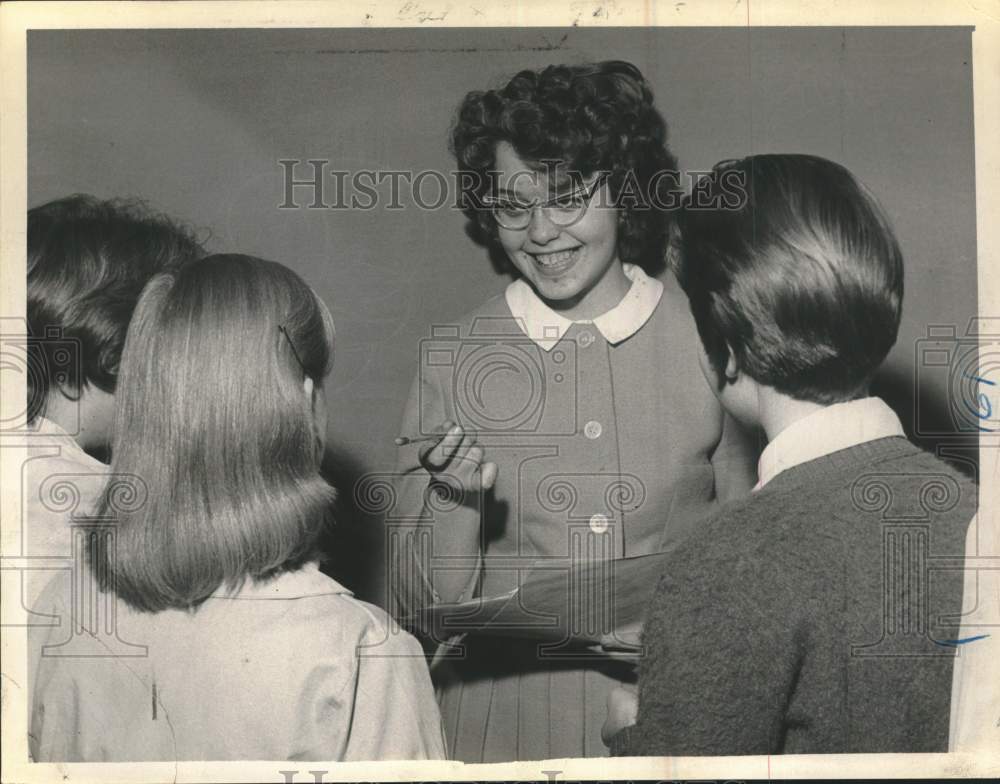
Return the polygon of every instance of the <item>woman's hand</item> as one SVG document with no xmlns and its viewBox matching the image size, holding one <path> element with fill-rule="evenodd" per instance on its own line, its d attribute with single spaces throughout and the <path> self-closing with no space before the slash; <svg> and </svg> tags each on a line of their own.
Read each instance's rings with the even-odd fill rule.
<svg viewBox="0 0 1000 784">
<path fill-rule="evenodd" d="M 623 684 L 613 689 L 608 695 L 607 704 L 608 715 L 601 731 L 602 741 L 609 747 L 613 737 L 625 728 L 636 723 L 638 711 L 638 703 L 637 686 L 633 684 Z"/>
<path fill-rule="evenodd" d="M 419 453 L 420 461 L 432 476 L 432 480 L 442 481 L 466 492 L 477 493 L 492 488 L 497 478 L 498 466 L 492 462 L 484 462 L 484 453 L 482 447 L 478 446 L 475 435 L 465 432 L 461 426 L 450 421 L 445 421 L 439 430 L 443 435 L 441 439 L 424 446 Z"/>
</svg>

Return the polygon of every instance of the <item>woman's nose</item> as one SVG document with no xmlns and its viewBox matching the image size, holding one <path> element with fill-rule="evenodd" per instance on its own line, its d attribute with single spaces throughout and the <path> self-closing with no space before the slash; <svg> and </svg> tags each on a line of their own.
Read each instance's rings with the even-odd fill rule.
<svg viewBox="0 0 1000 784">
<path fill-rule="evenodd" d="M 528 237 L 533 243 L 540 244 L 544 244 L 554 239 L 559 236 L 561 229 L 551 221 L 545 209 L 536 206 L 532 211 L 528 229 Z"/>
</svg>

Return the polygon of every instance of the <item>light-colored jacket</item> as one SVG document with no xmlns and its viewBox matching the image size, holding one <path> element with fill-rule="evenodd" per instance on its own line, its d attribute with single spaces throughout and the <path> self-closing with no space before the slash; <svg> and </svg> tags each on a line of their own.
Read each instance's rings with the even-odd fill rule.
<svg viewBox="0 0 1000 784">
<path fill-rule="evenodd" d="M 65 619 L 58 627 L 37 632 L 33 651 L 42 651 L 34 691 L 29 744 L 36 761 L 239 760 L 370 760 L 443 758 L 445 754 L 440 717 L 421 648 L 414 638 L 396 627 L 384 611 L 362 602 L 312 565 L 259 584 L 249 583 L 233 596 L 220 591 L 193 612 L 175 610 L 140 614 L 117 600 L 112 632 L 104 624 L 96 634 L 77 634 L 77 619 L 69 619 L 62 597 L 69 595 L 57 577 L 42 596 L 41 606 Z"/>
</svg>

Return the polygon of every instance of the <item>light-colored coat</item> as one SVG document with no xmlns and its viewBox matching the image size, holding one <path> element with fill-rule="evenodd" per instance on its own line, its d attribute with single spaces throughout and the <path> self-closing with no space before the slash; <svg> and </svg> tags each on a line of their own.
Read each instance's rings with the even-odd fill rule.
<svg viewBox="0 0 1000 784">
<path fill-rule="evenodd" d="M 69 656 L 84 643 L 93 649 L 93 637 L 72 634 L 68 623 L 40 632 L 30 649 L 48 644 L 38 666 L 29 744 L 36 761 L 243 760 L 369 760 L 441 758 L 445 757 L 440 717 L 421 648 L 414 638 L 397 628 L 382 610 L 353 598 L 352 594 L 312 565 L 261 584 L 249 583 L 232 597 L 219 592 L 193 612 L 170 610 L 157 613 L 137 613 L 118 600 L 115 634 L 98 634 L 108 656 Z M 41 607 L 69 621 L 63 602 L 68 586 L 56 579 L 42 596 Z"/>
</svg>

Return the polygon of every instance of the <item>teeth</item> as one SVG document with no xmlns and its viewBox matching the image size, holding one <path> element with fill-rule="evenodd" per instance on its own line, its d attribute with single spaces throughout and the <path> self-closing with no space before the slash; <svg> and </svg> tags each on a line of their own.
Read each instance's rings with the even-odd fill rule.
<svg viewBox="0 0 1000 784">
<path fill-rule="evenodd" d="M 553 266 L 565 263 L 572 259 L 577 249 L 569 250 L 543 254 L 536 254 L 535 257 L 538 262 L 544 266 Z"/>
</svg>

